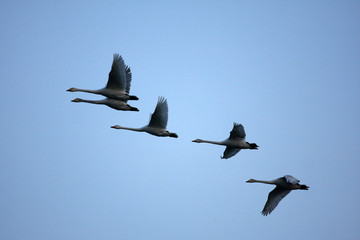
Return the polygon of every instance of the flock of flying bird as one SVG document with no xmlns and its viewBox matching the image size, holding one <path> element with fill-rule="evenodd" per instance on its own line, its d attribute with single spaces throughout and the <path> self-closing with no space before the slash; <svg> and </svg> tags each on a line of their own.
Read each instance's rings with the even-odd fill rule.
<svg viewBox="0 0 360 240">
<path fill-rule="evenodd" d="M 140 111 L 135 107 L 128 105 L 128 100 L 138 100 L 139 98 L 130 94 L 130 89 L 132 77 L 131 69 L 126 65 L 122 57 L 118 54 L 114 54 L 113 61 L 107 84 L 105 87 L 97 90 L 92 90 L 73 88 L 66 90 L 72 92 L 78 91 L 102 95 L 106 97 L 104 100 L 87 100 L 76 98 L 71 102 L 83 102 L 95 104 L 102 104 L 117 110 L 128 111 Z M 246 183 L 254 183 L 254 182 L 277 185 L 269 194 L 267 201 L 261 213 L 265 216 L 271 213 L 285 196 L 293 190 L 308 190 L 309 186 L 299 184 L 299 180 L 289 175 L 269 181 L 250 179 Z M 168 120 L 168 107 L 167 100 L 163 97 L 159 97 L 157 104 L 148 124 L 144 127 L 136 128 L 125 127 L 117 125 L 111 126 L 111 128 L 118 129 L 122 129 L 141 132 L 145 132 L 160 137 L 172 137 L 177 138 L 178 134 L 168 131 L 166 128 Z M 244 128 L 241 124 L 234 123 L 233 128 L 228 139 L 221 141 L 213 141 L 198 139 L 191 141 L 198 143 L 207 143 L 227 146 L 221 159 L 227 159 L 237 154 L 242 149 L 258 149 L 257 143 L 250 143 L 245 140 L 246 135 Z"/>
</svg>

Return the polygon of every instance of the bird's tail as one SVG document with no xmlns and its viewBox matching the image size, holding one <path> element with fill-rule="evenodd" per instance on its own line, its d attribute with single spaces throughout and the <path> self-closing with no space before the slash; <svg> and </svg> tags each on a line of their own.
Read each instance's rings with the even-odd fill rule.
<svg viewBox="0 0 360 240">
<path fill-rule="evenodd" d="M 169 137 L 178 138 L 178 135 L 175 133 L 169 133 Z"/>
<path fill-rule="evenodd" d="M 250 145 L 250 149 L 256 149 L 257 150 L 259 146 L 255 143 L 249 143 Z"/>
</svg>

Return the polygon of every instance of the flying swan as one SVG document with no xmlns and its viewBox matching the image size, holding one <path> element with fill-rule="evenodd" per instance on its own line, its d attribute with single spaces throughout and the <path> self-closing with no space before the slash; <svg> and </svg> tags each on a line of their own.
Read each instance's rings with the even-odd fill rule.
<svg viewBox="0 0 360 240">
<path fill-rule="evenodd" d="M 242 124 L 234 123 L 234 125 L 229 137 L 226 140 L 222 141 L 213 141 L 198 139 L 193 140 L 192 142 L 201 143 L 208 143 L 213 144 L 222 145 L 226 146 L 223 156 L 220 157 L 223 159 L 227 159 L 235 155 L 242 149 L 258 149 L 259 146 L 255 143 L 250 143 L 245 141 L 246 134 L 244 128 Z"/>
<path fill-rule="evenodd" d="M 131 69 L 125 65 L 123 58 L 118 54 L 113 54 L 113 61 L 107 84 L 104 88 L 96 90 L 92 90 L 73 88 L 66 90 L 70 92 L 75 92 L 77 91 L 97 94 L 102 95 L 108 98 L 112 99 L 125 101 L 130 100 L 138 100 L 138 97 L 131 95 L 129 95 L 132 77 Z"/>
<path fill-rule="evenodd" d="M 117 125 L 111 126 L 111 128 L 120 129 L 142 132 L 146 132 L 152 135 L 158 136 L 161 137 L 172 137 L 176 138 L 179 136 L 175 133 L 169 132 L 166 128 L 168 120 L 168 109 L 167 100 L 163 97 L 159 97 L 158 100 L 154 113 L 151 116 L 149 124 L 143 127 L 139 128 L 134 128 L 124 127 Z"/>
<path fill-rule="evenodd" d="M 107 98 L 100 100 L 87 100 L 79 98 L 76 98 L 71 101 L 73 102 L 82 102 L 94 104 L 100 104 L 105 105 L 109 107 L 117 110 L 128 111 L 140 111 L 135 107 L 133 107 L 126 103 L 126 101 L 111 99 Z"/>
<path fill-rule="evenodd" d="M 272 184 L 277 186 L 269 193 L 268 198 L 263 210 L 262 211 L 262 215 L 266 216 L 272 212 L 283 198 L 293 190 L 308 190 L 309 186 L 299 184 L 299 180 L 289 175 L 285 175 L 284 177 L 279 178 L 269 181 L 250 179 L 246 182 L 249 183 L 259 182 L 258 183 Z"/>
</svg>

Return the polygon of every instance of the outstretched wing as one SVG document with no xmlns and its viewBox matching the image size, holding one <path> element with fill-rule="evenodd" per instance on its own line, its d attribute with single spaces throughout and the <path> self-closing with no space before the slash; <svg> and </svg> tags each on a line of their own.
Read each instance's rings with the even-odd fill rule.
<svg viewBox="0 0 360 240">
<path fill-rule="evenodd" d="M 125 88 L 126 93 L 130 94 L 128 93 L 130 93 L 130 89 L 131 85 L 132 75 L 130 67 L 126 66 L 125 68 L 126 74 L 126 90 Z"/>
<path fill-rule="evenodd" d="M 234 125 L 232 131 L 230 133 L 230 137 L 228 138 L 233 139 L 240 139 L 238 138 L 244 139 L 246 136 L 244 128 L 242 124 L 234 123 Z"/>
<path fill-rule="evenodd" d="M 162 128 L 166 129 L 168 118 L 168 109 L 167 100 L 163 97 L 159 97 L 158 100 L 158 102 L 154 112 L 151 116 L 151 117 L 150 121 L 148 125 L 153 127 Z"/>
<path fill-rule="evenodd" d="M 226 148 L 222 157 L 220 158 L 224 159 L 227 159 L 237 154 L 241 149 L 230 147 L 226 147 Z"/>
<path fill-rule="evenodd" d="M 126 86 L 126 73 L 125 69 L 126 67 L 123 58 L 118 54 L 114 54 L 113 59 L 112 68 L 109 74 L 109 78 L 107 83 L 106 88 L 108 88 L 116 90 L 120 90 L 124 91 Z"/>
<path fill-rule="evenodd" d="M 262 215 L 266 216 L 272 212 L 283 198 L 288 194 L 292 191 L 291 190 L 283 189 L 284 188 L 275 187 L 274 190 L 273 190 L 269 193 L 268 198 L 263 210 L 262 211 Z"/>
<path fill-rule="evenodd" d="M 284 178 L 286 182 L 291 184 L 294 185 L 298 184 L 300 181 L 301 180 L 299 180 L 294 177 L 290 175 L 285 175 Z"/>
</svg>

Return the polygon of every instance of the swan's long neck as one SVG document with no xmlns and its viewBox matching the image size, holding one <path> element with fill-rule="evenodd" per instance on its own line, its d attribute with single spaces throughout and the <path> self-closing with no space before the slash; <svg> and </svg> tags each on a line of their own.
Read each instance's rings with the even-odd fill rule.
<svg viewBox="0 0 360 240">
<path fill-rule="evenodd" d="M 199 141 L 198 139 L 199 143 L 207 143 L 219 145 L 227 145 L 223 142 L 225 141 L 215 141 L 205 140 L 199 139 Z"/>
<path fill-rule="evenodd" d="M 90 90 L 86 89 L 72 88 L 73 93 L 74 92 L 79 91 L 80 92 L 84 92 L 96 94 L 100 94 L 98 90 Z"/>
<path fill-rule="evenodd" d="M 118 126 L 116 126 L 113 128 L 119 129 L 130 130 L 131 131 L 144 132 L 144 128 L 143 127 L 141 128 L 135 128 L 125 127 L 117 125 Z"/>
<path fill-rule="evenodd" d="M 83 102 L 95 104 L 105 104 L 104 100 L 91 100 L 79 99 L 76 101 L 81 102 Z"/>
<path fill-rule="evenodd" d="M 252 182 L 262 183 L 267 184 L 275 184 L 274 180 L 267 181 L 265 180 L 257 180 L 253 179 Z"/>
</svg>

